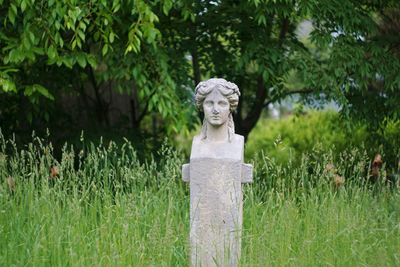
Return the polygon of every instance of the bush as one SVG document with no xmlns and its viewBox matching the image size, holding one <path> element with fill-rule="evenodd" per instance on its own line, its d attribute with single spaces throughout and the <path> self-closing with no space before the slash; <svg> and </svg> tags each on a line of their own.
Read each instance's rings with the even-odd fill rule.
<svg viewBox="0 0 400 267">
<path fill-rule="evenodd" d="M 337 154 L 345 150 L 350 147 L 357 147 L 361 148 L 366 139 L 367 134 L 365 127 L 353 125 L 349 127 L 340 120 L 339 114 L 333 111 L 326 111 L 322 112 L 312 111 L 304 115 L 297 116 L 291 115 L 280 120 L 268 119 L 261 120 L 251 134 L 250 134 L 246 149 L 246 157 L 252 157 L 258 152 L 263 151 L 264 155 L 274 159 L 279 163 L 286 164 L 291 160 L 299 162 L 302 154 L 307 153 L 326 152 L 330 150 Z"/>
</svg>

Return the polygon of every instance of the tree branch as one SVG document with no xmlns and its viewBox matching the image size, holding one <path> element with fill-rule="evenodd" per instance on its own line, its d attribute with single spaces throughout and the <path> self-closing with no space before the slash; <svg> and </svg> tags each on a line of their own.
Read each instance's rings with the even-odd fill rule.
<svg viewBox="0 0 400 267">
<path fill-rule="evenodd" d="M 141 113 L 138 117 L 137 120 L 139 124 L 141 121 L 147 113 L 148 109 L 149 103 L 151 99 L 154 95 L 156 92 L 156 90 L 153 90 L 153 91 L 148 98 L 146 102 L 146 104 Z"/>
<path fill-rule="evenodd" d="M 288 18 L 284 18 L 282 21 L 281 30 L 280 29 L 279 40 L 279 44 L 281 47 L 288 31 L 289 27 L 289 22 Z"/>
</svg>

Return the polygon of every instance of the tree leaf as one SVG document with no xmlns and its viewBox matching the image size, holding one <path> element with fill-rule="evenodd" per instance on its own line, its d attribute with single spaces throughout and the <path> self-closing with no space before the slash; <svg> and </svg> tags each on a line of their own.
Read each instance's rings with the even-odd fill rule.
<svg viewBox="0 0 400 267">
<path fill-rule="evenodd" d="M 0 85 L 3 91 L 6 92 L 12 92 L 17 93 L 17 89 L 16 88 L 15 83 L 8 79 L 6 79 L 2 77 L 0 77 Z"/>
<path fill-rule="evenodd" d="M 112 31 L 111 33 L 110 31 L 109 38 L 110 43 L 113 43 L 114 41 L 115 35 Z"/>
<path fill-rule="evenodd" d="M 83 53 L 79 53 L 76 58 L 79 65 L 83 68 L 85 68 L 87 63 L 85 56 L 85 54 Z"/>
<path fill-rule="evenodd" d="M 56 48 L 52 45 L 50 45 L 50 47 L 48 49 L 47 54 L 50 59 L 54 59 L 58 56 Z"/>
<path fill-rule="evenodd" d="M 95 68 L 97 65 L 96 57 L 93 55 L 90 54 L 86 56 L 88 57 L 86 58 L 88 62 L 92 68 Z"/>
<path fill-rule="evenodd" d="M 104 44 L 103 48 L 102 49 L 102 55 L 105 56 L 107 54 L 108 50 L 108 44 Z"/>
<path fill-rule="evenodd" d="M 36 92 L 40 93 L 43 96 L 51 100 L 54 100 L 54 96 L 44 87 L 43 86 L 38 84 L 35 84 L 31 87 L 33 87 L 33 91 Z"/>
<path fill-rule="evenodd" d="M 27 6 L 26 0 L 22 0 L 21 3 L 21 11 L 24 12 Z"/>
</svg>

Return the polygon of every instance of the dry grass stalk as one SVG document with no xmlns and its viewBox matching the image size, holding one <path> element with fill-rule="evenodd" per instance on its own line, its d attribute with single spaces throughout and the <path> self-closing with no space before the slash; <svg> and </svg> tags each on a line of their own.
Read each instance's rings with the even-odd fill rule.
<svg viewBox="0 0 400 267">
<path fill-rule="evenodd" d="M 14 192 L 16 187 L 16 183 L 13 177 L 12 176 L 8 176 L 6 180 L 7 182 L 8 187 L 10 191 L 10 192 Z"/>
<path fill-rule="evenodd" d="M 344 185 L 345 181 L 345 179 L 344 177 L 339 175 L 337 170 L 334 164 L 332 163 L 328 163 L 325 167 L 325 168 L 324 172 L 330 177 L 332 177 L 332 181 L 335 188 L 338 188 Z"/>
<path fill-rule="evenodd" d="M 344 177 L 337 174 L 335 174 L 333 178 L 333 181 L 336 188 L 338 188 L 344 185 L 345 181 L 345 178 Z"/>
<path fill-rule="evenodd" d="M 376 154 L 372 163 L 370 175 L 370 179 L 374 181 L 377 181 L 381 175 L 380 170 L 383 164 L 382 156 L 378 153 L 379 154 Z"/>
</svg>

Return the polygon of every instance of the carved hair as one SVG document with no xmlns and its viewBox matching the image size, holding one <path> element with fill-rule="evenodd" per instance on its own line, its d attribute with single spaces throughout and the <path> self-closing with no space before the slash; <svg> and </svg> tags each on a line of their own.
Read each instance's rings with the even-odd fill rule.
<svg viewBox="0 0 400 267">
<path fill-rule="evenodd" d="M 205 99 L 212 91 L 216 89 L 225 97 L 226 97 L 230 105 L 230 112 L 228 120 L 228 137 L 229 143 L 235 132 L 234 128 L 234 124 L 232 114 L 236 109 L 238 105 L 240 93 L 239 89 L 237 85 L 224 79 L 218 78 L 213 78 L 206 81 L 201 82 L 196 86 L 195 91 L 195 102 L 198 109 L 203 112 L 203 103 Z M 202 129 L 201 132 L 202 139 L 207 139 L 207 124 L 204 118 Z"/>
</svg>

